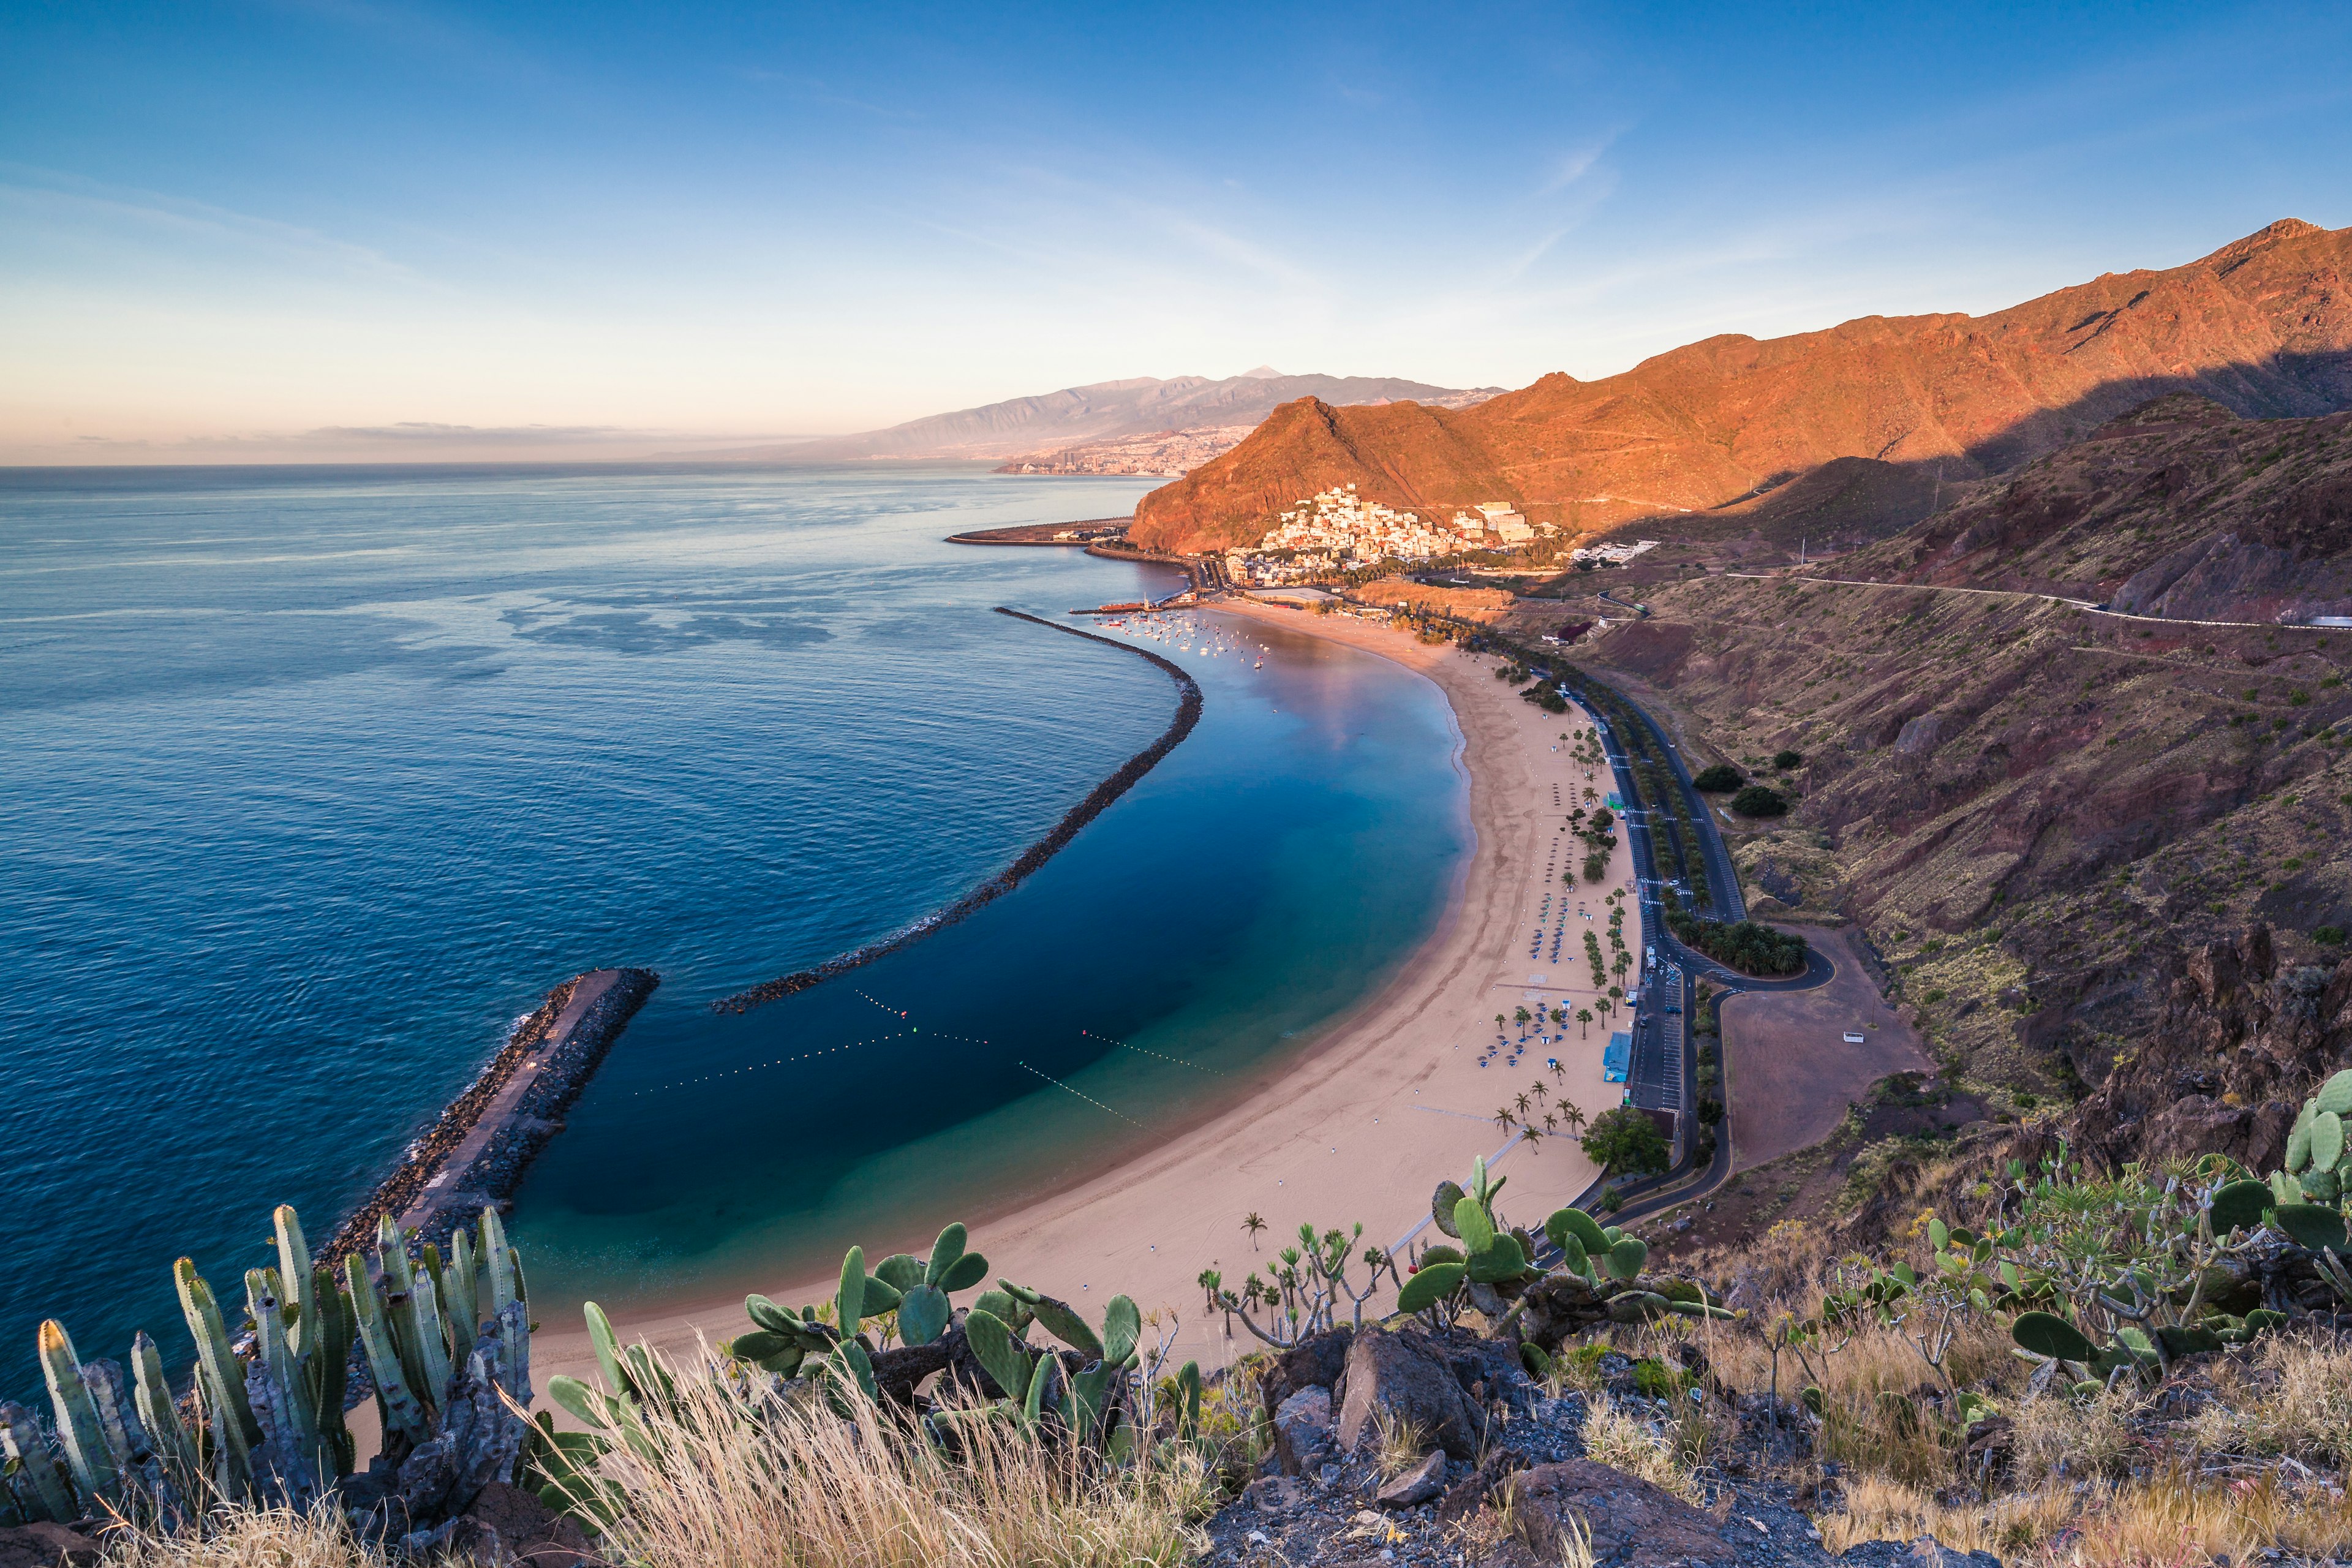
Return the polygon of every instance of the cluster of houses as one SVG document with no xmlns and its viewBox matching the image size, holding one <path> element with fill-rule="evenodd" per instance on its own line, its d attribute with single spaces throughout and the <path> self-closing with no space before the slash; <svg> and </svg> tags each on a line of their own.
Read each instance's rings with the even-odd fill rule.
<svg viewBox="0 0 2352 1568">
<path fill-rule="evenodd" d="M 1610 543 L 1588 547 L 1580 547 L 1570 552 L 1572 561 L 1581 563 L 1589 561 L 1620 566 L 1646 552 L 1658 547 L 1660 541 L 1643 540 L 1630 543 Z"/>
<path fill-rule="evenodd" d="M 1281 513 L 1255 550 L 1237 548 L 1226 552 L 1228 575 L 1238 584 L 1268 586 L 1306 582 L 1387 561 L 1421 562 L 1464 551 L 1509 549 L 1531 542 L 1539 531 L 1507 502 L 1487 502 L 1454 514 L 1449 526 L 1423 521 L 1416 513 L 1359 498 L 1355 484 L 1327 489 Z M 1552 525 L 1544 524 L 1541 532 L 1554 532 Z"/>
</svg>

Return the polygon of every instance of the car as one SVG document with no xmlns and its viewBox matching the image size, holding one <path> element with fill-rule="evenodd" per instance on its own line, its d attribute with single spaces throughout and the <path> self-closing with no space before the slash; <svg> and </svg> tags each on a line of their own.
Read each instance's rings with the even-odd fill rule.
<svg viewBox="0 0 2352 1568">
<path fill-rule="evenodd" d="M 1866 1043 L 1866 1037 L 1864 1033 L 1850 1029 L 1843 1032 L 1842 1037 L 1843 1043 L 1855 1044 Z"/>
</svg>

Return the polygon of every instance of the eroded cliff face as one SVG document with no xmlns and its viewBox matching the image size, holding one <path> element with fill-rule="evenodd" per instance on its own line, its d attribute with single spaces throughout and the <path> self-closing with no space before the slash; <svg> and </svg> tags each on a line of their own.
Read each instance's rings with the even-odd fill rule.
<svg viewBox="0 0 2352 1568">
<path fill-rule="evenodd" d="M 1407 404 L 1358 408 L 1307 400 L 1279 409 L 1244 442 L 1139 503 L 1133 537 L 1158 548 L 1194 549 L 1258 538 L 1274 511 L 1328 485 L 1355 483 L 1367 498 L 1439 515 L 1480 500 L 1508 500 L 1533 518 L 1580 532 L 1635 518 L 1713 509 L 1844 458 L 1903 465 L 1946 485 L 2009 472 L 2156 395 L 2190 391 L 2250 418 L 2311 417 L 2352 406 L 2352 235 L 2285 219 L 2183 267 L 2107 275 L 1982 318 L 1956 314 L 1855 320 L 1825 331 L 1766 342 L 1728 334 L 1671 351 L 1619 375 L 1588 383 L 1558 374 L 1459 413 Z"/>
<path fill-rule="evenodd" d="M 2286 1136 L 2303 1100 L 2328 1075 L 2352 1063 L 2352 963 L 2282 962 L 2268 927 L 2257 922 L 2234 939 L 2199 944 L 2179 954 L 2167 966 L 2161 1007 L 2138 1044 L 2116 1056 L 2105 1080 L 2063 1121 L 2070 1142 L 2103 1163 L 2189 1157 L 2207 1152 L 2225 1152 L 2259 1170 L 2276 1168 L 2284 1160 Z"/>
<path fill-rule="evenodd" d="M 2351 633 L 2148 626 L 2027 598 L 1716 577 L 1651 592 L 1654 618 L 1605 635 L 1588 657 L 1664 708 L 1680 710 L 1681 740 L 1695 764 L 1712 750 L 1773 782 L 1769 757 L 1790 748 L 1807 759 L 1784 780 L 1797 805 L 1784 820 L 1731 829 L 1754 908 L 1855 918 L 1891 960 L 1903 990 L 1949 1062 L 1985 1080 L 2048 1093 L 2105 1081 L 2114 1061 L 2146 1039 L 2170 1005 L 2172 966 L 2186 954 L 2259 920 L 2290 971 L 2336 958 L 2327 928 L 2352 929 L 2352 875 L 2340 847 L 2352 842 Z"/>
</svg>

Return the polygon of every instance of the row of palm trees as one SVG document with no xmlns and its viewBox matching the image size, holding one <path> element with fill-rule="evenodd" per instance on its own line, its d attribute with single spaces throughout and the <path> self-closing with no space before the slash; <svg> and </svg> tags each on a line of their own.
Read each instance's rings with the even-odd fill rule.
<svg viewBox="0 0 2352 1568">
<path fill-rule="evenodd" d="M 1528 1091 L 1520 1092 L 1495 1112 L 1493 1119 L 1505 1131 L 1517 1127 L 1530 1144 L 1538 1144 L 1541 1136 L 1557 1134 L 1564 1124 L 1570 1137 L 1577 1136 L 1589 1121 L 1584 1111 L 1564 1097 L 1547 1108 L 1549 1088 L 1538 1078 Z M 1555 1075 L 1563 1075 L 1565 1070 L 1556 1063 L 1552 1065 Z M 1536 1117 L 1541 1117 L 1541 1131 L 1538 1130 Z"/>
<path fill-rule="evenodd" d="M 1589 1038 L 1589 1026 L 1596 1019 L 1592 1008 L 1579 1008 L 1572 1016 L 1580 1026 L 1580 1038 Z M 1550 1020 L 1555 1026 L 1563 1026 L 1571 1017 L 1563 1008 L 1554 1007 L 1549 1014 Z M 1538 1020 L 1525 1006 L 1517 1009 L 1517 1022 L 1523 1026 Z M 1612 1003 L 1607 999 L 1598 999 L 1593 1005 L 1603 1016 L 1612 1008 Z M 1510 1021 L 1506 1015 L 1499 1013 L 1494 1016 L 1498 1031 L 1506 1029 Z M 1555 1064 L 1553 1071 L 1557 1074 L 1565 1070 Z"/>
</svg>

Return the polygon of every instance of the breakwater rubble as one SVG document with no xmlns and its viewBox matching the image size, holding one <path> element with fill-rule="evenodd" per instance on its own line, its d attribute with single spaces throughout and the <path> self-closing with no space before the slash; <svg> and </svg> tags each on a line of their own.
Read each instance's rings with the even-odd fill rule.
<svg viewBox="0 0 2352 1568">
<path fill-rule="evenodd" d="M 794 972 L 712 1003 L 713 1012 L 740 1013 L 799 992 L 873 962 L 968 917 L 986 903 L 1011 891 L 1074 838 L 1076 834 L 1131 787 L 1190 734 L 1201 716 L 1203 697 L 1196 681 L 1175 662 L 1135 645 L 999 605 L 996 613 L 1121 649 L 1158 667 L 1176 683 L 1181 697 L 1175 717 L 1159 738 L 1123 763 L 1060 819 L 1055 827 L 1006 867 L 946 907 L 885 936 L 806 970 Z"/>
<path fill-rule="evenodd" d="M 618 968 L 589 971 L 561 984 L 512 1030 L 506 1044 L 425 1133 L 410 1145 L 400 1163 L 346 1219 L 318 1254 L 318 1261 L 331 1266 L 373 1245 L 381 1217 L 387 1215 L 425 1241 L 446 1245 L 450 1230 L 490 1205 L 505 1206 L 532 1158 L 562 1127 L 562 1114 L 574 1102 L 627 1023 L 660 982 L 648 969 Z"/>
</svg>

